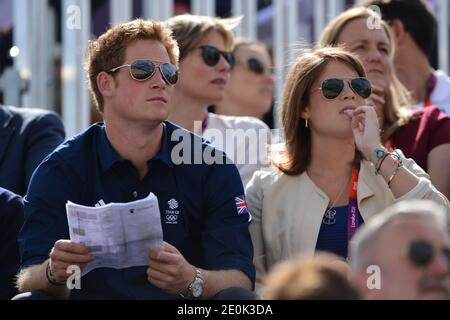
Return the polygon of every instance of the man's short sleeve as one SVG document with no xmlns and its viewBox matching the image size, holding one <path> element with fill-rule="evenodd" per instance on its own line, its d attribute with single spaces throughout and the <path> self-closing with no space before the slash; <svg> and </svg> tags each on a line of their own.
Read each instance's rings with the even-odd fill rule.
<svg viewBox="0 0 450 320">
<path fill-rule="evenodd" d="M 51 249 L 56 241 L 60 239 L 69 239 L 68 225 L 67 220 L 65 206 L 67 199 L 74 199 L 75 194 L 73 179 L 73 173 L 65 167 L 63 163 L 59 161 L 57 155 L 53 154 L 51 158 L 44 161 L 36 170 L 32 177 L 27 195 L 24 200 L 25 208 L 25 221 L 18 238 L 22 264 L 21 269 L 29 266 L 42 263 L 47 259 Z"/>
<path fill-rule="evenodd" d="M 204 231 L 202 235 L 205 252 L 205 258 L 206 266 L 213 270 L 218 270 L 237 269 L 245 273 L 251 280 L 254 284 L 255 275 L 255 271 L 253 263 L 253 247 L 248 227 L 251 219 L 246 203 L 242 184 L 238 170 L 234 164 L 215 164 L 211 166 L 205 181 L 205 199 L 206 221 Z"/>
</svg>

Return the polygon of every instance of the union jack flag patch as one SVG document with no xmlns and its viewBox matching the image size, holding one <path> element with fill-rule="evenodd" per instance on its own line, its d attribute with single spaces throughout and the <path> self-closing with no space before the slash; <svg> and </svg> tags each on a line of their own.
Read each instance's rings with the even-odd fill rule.
<svg viewBox="0 0 450 320">
<path fill-rule="evenodd" d="M 245 196 L 243 195 L 239 196 L 236 196 L 235 199 L 236 207 L 238 215 L 244 214 L 246 213 L 248 214 L 249 212 L 247 206 L 247 204 L 245 200 Z"/>
</svg>

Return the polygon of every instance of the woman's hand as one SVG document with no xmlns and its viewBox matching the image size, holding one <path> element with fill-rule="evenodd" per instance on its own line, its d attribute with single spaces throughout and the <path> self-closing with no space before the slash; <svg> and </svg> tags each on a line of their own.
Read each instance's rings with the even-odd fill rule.
<svg viewBox="0 0 450 320">
<path fill-rule="evenodd" d="M 379 123 L 376 111 L 373 106 L 362 106 L 352 110 L 345 110 L 346 114 L 351 117 L 351 125 L 355 142 L 358 149 L 366 158 L 374 163 L 377 161 L 377 156 L 374 149 L 382 148 Z"/>
</svg>

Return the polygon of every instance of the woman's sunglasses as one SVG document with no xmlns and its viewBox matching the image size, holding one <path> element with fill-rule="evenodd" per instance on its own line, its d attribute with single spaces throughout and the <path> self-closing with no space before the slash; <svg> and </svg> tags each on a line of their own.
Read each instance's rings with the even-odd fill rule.
<svg viewBox="0 0 450 320">
<path fill-rule="evenodd" d="M 129 64 L 127 64 L 116 67 L 109 70 L 108 73 L 112 73 L 120 69 L 125 67 L 129 67 L 129 71 L 132 78 L 137 81 L 144 81 L 150 78 L 154 75 L 157 68 L 159 69 L 163 78 L 168 85 L 173 85 L 177 83 L 178 79 L 178 73 L 177 69 L 173 64 L 156 61 L 146 60 L 137 60 Z"/>
<path fill-rule="evenodd" d="M 343 92 L 346 81 L 354 93 L 365 99 L 371 95 L 372 89 L 370 81 L 367 78 L 361 77 L 349 79 L 336 79 L 338 78 L 327 79 L 322 82 L 321 87 L 317 89 L 322 91 L 323 96 L 327 99 L 335 99 Z"/>
<path fill-rule="evenodd" d="M 408 251 L 408 257 L 412 264 L 418 267 L 425 267 L 432 262 L 437 255 L 441 253 L 445 256 L 448 262 L 450 263 L 450 247 L 441 247 L 439 248 L 430 242 L 425 240 L 414 240 L 409 244 Z"/>
<path fill-rule="evenodd" d="M 268 68 L 266 68 L 264 63 L 260 60 L 256 58 L 250 58 L 245 61 L 237 61 L 237 63 L 244 65 L 250 71 L 256 74 L 261 75 L 269 72 Z"/>
<path fill-rule="evenodd" d="M 200 46 L 202 58 L 206 65 L 210 66 L 214 66 L 217 65 L 222 55 L 224 58 L 230 66 L 231 69 L 234 65 L 235 61 L 234 56 L 232 52 L 227 52 L 221 51 L 218 49 L 212 46 L 204 45 L 205 46 Z"/>
</svg>

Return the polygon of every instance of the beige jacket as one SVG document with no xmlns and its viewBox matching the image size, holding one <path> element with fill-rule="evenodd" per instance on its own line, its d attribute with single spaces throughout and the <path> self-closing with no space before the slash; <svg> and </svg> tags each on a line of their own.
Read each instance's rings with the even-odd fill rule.
<svg viewBox="0 0 450 320">
<path fill-rule="evenodd" d="M 315 185 L 306 172 L 297 176 L 289 176 L 277 170 L 269 172 L 265 171 L 259 171 L 255 173 L 246 190 L 247 203 L 253 220 L 250 226 L 250 230 L 254 247 L 254 262 L 257 274 L 256 281 L 258 290 L 263 276 L 275 263 L 297 255 L 307 254 L 314 252 L 323 216 L 329 202 L 327 195 Z M 395 200 L 383 177 L 375 174 L 374 166 L 369 161 L 362 161 L 358 180 L 357 193 L 358 207 L 365 222 L 396 201 L 413 198 L 434 200 L 446 208 L 448 217 L 450 213 L 450 206 L 448 200 L 430 183 L 428 175 L 411 159 L 403 159 L 404 166 L 421 178 L 420 182 L 410 192 Z"/>
</svg>

